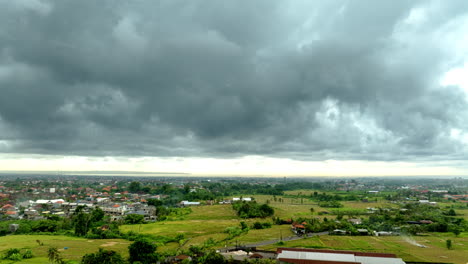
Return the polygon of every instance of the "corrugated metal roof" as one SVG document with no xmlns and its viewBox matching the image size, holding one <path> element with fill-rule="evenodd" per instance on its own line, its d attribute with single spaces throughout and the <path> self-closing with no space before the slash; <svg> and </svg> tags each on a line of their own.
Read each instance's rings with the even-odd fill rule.
<svg viewBox="0 0 468 264">
<path fill-rule="evenodd" d="M 347 253 L 339 252 L 341 253 L 318 252 L 296 251 L 282 249 L 281 253 L 278 254 L 278 259 L 291 259 L 304 260 L 325 261 L 348 262 L 356 263 L 369 264 L 406 264 L 401 258 L 385 257 L 358 256 L 352 253 Z"/>
<path fill-rule="evenodd" d="M 311 252 L 289 251 L 284 251 L 279 254 L 278 253 L 278 258 L 296 259 L 307 260 L 319 260 L 334 261 L 351 262 L 355 262 L 355 256 L 351 254 L 341 254 L 325 253 Z"/>
<path fill-rule="evenodd" d="M 356 256 L 355 258 L 357 262 L 361 262 L 363 264 L 405 264 L 405 262 L 400 258 L 388 258 L 372 257 L 368 257 Z"/>
</svg>

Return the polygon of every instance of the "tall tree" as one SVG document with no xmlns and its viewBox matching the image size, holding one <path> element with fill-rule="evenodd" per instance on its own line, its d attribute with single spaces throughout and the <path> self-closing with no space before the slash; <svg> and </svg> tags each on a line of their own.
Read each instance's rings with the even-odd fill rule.
<svg viewBox="0 0 468 264">
<path fill-rule="evenodd" d="M 85 212 L 79 212 L 74 218 L 74 230 L 76 235 L 81 236 L 85 236 L 87 233 L 89 229 L 89 221 L 90 219 L 89 214 L 83 213 Z"/>
<path fill-rule="evenodd" d="M 157 248 L 157 246 L 150 242 L 146 240 L 137 240 L 129 246 L 129 261 L 130 263 L 139 262 L 143 264 L 148 264 L 155 263 L 158 261 L 159 257 L 157 253 L 155 252 Z"/>
</svg>

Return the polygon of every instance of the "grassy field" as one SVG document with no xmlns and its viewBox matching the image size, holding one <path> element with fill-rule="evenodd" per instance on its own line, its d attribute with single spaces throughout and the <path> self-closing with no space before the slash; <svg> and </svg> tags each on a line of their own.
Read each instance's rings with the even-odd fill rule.
<svg viewBox="0 0 468 264">
<path fill-rule="evenodd" d="M 337 211 L 344 210 L 348 211 L 352 210 L 358 213 L 365 212 L 367 207 L 378 208 L 385 208 L 396 207 L 398 206 L 387 201 L 372 202 L 368 202 L 352 201 L 340 202 L 345 206 L 341 208 L 323 208 L 318 206 L 316 202 L 309 200 L 304 198 L 301 204 L 301 199 L 292 198 L 288 198 L 276 197 L 278 198 L 282 198 L 283 202 L 275 201 L 273 196 L 265 195 L 254 195 L 255 200 L 260 203 L 265 203 L 268 201 L 271 206 L 275 208 L 275 216 L 285 219 L 291 218 L 306 217 L 310 217 L 314 215 L 314 217 L 326 217 L 326 215 L 318 216 L 318 212 L 325 211 L 331 212 L 332 211 Z M 314 213 L 311 213 L 311 208 L 314 208 Z"/>
<path fill-rule="evenodd" d="M 240 219 L 230 205 L 215 205 L 209 206 L 192 207 L 192 214 L 186 216 L 185 220 L 159 222 L 142 225 L 125 225 L 120 228 L 124 232 L 133 231 L 139 233 L 174 237 L 178 234 L 184 234 L 186 239 L 188 239 L 187 243 L 181 248 L 185 249 L 192 245 L 199 245 L 210 238 L 218 241 L 225 240 L 229 235 L 223 232 L 227 227 L 236 226 L 240 226 L 240 222 L 244 220 L 250 227 L 255 221 L 266 222 L 271 222 L 271 218 L 261 219 Z M 288 225 L 278 226 L 274 224 L 272 228 L 260 230 L 251 230 L 247 233 L 228 241 L 221 242 L 216 246 L 230 246 L 235 245 L 236 241 L 243 244 L 275 239 L 279 238 L 281 234 L 288 236 L 293 235 Z M 175 250 L 180 246 L 176 243 L 170 243 L 159 248 L 162 250 Z"/>
<path fill-rule="evenodd" d="M 126 240 L 118 239 L 88 240 L 88 239 L 65 236 L 39 235 L 13 235 L 0 237 L 0 253 L 10 248 L 31 249 L 33 253 L 34 257 L 30 259 L 26 259 L 15 263 L 49 263 L 47 256 L 47 250 L 51 247 L 57 247 L 61 253 L 61 256 L 66 260 L 72 260 L 78 262 L 84 254 L 96 252 L 100 247 L 105 249 L 117 251 L 126 258 L 128 257 L 128 246 L 132 243 Z M 0 263 L 11 263 L 11 261 L 4 260 L 0 260 Z M 40 240 L 43 244 L 41 247 L 35 240 Z M 64 249 L 66 247 L 69 249 Z"/>
<path fill-rule="evenodd" d="M 284 247 L 295 247 L 318 248 L 363 251 L 371 252 L 394 253 L 399 257 L 406 261 L 433 262 L 442 262 L 464 264 L 468 261 L 468 234 L 462 235 L 455 237 L 451 234 L 444 234 L 436 233 L 429 236 L 403 237 L 398 236 L 386 237 L 360 236 L 324 236 L 308 238 L 289 242 L 284 242 Z M 447 239 L 451 239 L 453 244 L 453 250 L 448 250 L 444 244 Z M 268 245 L 260 248 L 268 250 L 275 250 L 279 245 Z M 414 241 L 428 247 L 426 248 L 421 248 L 409 242 Z"/>
<path fill-rule="evenodd" d="M 183 220 L 158 222 L 149 224 L 139 225 L 125 225 L 121 227 L 121 231 L 125 232 L 132 231 L 139 233 L 143 233 L 163 236 L 174 237 L 178 234 L 183 234 L 188 238 L 192 238 L 198 236 L 213 235 L 224 231 L 226 227 L 239 225 L 241 219 L 237 217 L 234 211 L 230 205 L 214 205 L 212 206 L 201 206 L 192 208 L 192 213 L 186 216 Z"/>
<path fill-rule="evenodd" d="M 427 261 L 465 264 L 468 260 L 468 232 L 456 237 L 451 233 L 435 233 L 428 236 L 418 236 L 411 238 L 403 237 L 331 236 L 324 236 L 285 242 L 284 246 L 297 247 L 306 247 L 339 249 L 377 252 L 395 253 L 406 261 Z M 174 234 L 174 229 L 186 234 L 189 240 L 185 246 L 201 244 L 208 239 L 212 238 L 219 241 L 225 238 L 227 234 L 221 233 L 227 226 L 239 225 L 240 221 L 245 221 L 249 224 L 260 219 L 241 220 L 237 217 L 229 205 L 214 205 L 216 206 L 193 207 L 193 213 L 187 216 L 185 220 L 147 225 L 141 227 L 141 232 L 164 235 Z M 297 204 L 293 199 L 285 198 L 283 202 L 275 202 L 273 196 L 263 195 L 255 195 L 254 198 L 260 203 L 264 203 L 268 200 L 270 205 L 275 208 L 275 215 L 282 218 L 299 217 L 317 217 L 317 211 L 326 210 L 313 204 Z M 268 240 L 277 239 L 281 236 L 285 237 L 292 235 L 289 225 L 274 226 L 270 229 L 258 230 L 251 230 L 247 233 L 226 242 L 217 245 L 218 247 L 231 246 L 237 244 L 248 244 Z M 364 210 L 368 207 L 395 207 L 394 204 L 384 201 L 377 202 L 343 202 L 346 210 Z M 450 238 L 453 242 L 453 250 L 447 250 L 444 242 Z M 179 245 L 175 243 L 171 243 L 160 249 L 176 249 Z M 274 250 L 279 246 L 274 244 L 262 247 L 261 249 Z M 410 243 L 411 239 L 429 248 L 421 248 Z M 125 228 L 135 230 L 136 226 L 125 226 Z M 316 211 L 312 214 L 310 210 L 311 206 Z M 465 210 L 456 210 L 463 214 Z M 270 221 L 270 219 L 263 219 L 262 221 Z"/>
</svg>

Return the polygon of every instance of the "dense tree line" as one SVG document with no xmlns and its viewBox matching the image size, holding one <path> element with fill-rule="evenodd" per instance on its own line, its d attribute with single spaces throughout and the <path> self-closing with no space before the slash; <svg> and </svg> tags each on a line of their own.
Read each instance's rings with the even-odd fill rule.
<svg viewBox="0 0 468 264">
<path fill-rule="evenodd" d="M 250 202 L 242 201 L 244 202 L 236 202 L 232 204 L 233 208 L 237 213 L 239 217 L 244 218 L 256 218 L 258 217 L 263 218 L 271 216 L 273 216 L 274 212 L 273 208 L 267 204 L 263 204 L 261 205 L 254 201 Z"/>
</svg>

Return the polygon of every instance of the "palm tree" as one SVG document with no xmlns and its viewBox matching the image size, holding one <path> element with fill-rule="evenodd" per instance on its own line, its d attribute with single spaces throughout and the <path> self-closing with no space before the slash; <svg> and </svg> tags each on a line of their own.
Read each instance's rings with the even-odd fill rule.
<svg viewBox="0 0 468 264">
<path fill-rule="evenodd" d="M 56 263 L 60 264 L 64 262 L 63 261 L 57 248 L 55 247 L 50 247 L 48 250 L 48 258 L 51 263 Z"/>
</svg>

